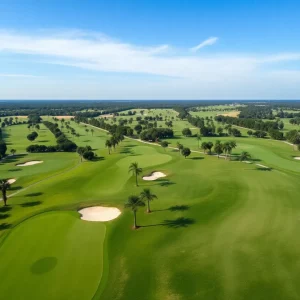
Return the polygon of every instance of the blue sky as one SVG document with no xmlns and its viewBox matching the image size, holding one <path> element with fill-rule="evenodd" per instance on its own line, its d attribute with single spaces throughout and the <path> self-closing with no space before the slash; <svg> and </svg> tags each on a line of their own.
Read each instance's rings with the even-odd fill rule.
<svg viewBox="0 0 300 300">
<path fill-rule="evenodd" d="M 219 0 L 201 1 L 166 0 L 72 1 L 67 0 L 61 1 L 52 0 L 28 1 L 0 0 L 0 99 L 300 99 L 300 1 L 247 1 L 223 1 Z"/>
</svg>

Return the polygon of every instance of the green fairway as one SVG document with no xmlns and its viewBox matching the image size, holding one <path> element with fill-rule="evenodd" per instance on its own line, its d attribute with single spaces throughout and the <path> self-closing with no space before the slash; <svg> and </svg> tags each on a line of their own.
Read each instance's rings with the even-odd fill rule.
<svg viewBox="0 0 300 300">
<path fill-rule="evenodd" d="M 28 299 L 91 299 L 97 289 L 101 279 L 103 266 L 103 246 L 106 229 L 104 223 L 92 222 L 86 222 L 79 220 L 76 213 L 64 212 L 52 212 L 39 215 L 23 222 L 18 226 L 7 236 L 5 241 L 0 250 L 0 273 L 8 275 L 0 282 L 1 290 L 1 296 L 4 299 L 21 299 L 21 297 Z M 8 270 L 17 270 L 8 273 Z"/>
<path fill-rule="evenodd" d="M 170 299 L 237 300 L 270 299 L 283 300 L 300 298 L 298 282 L 300 252 L 299 223 L 300 216 L 299 189 L 300 162 L 292 158 L 298 154 L 291 146 L 280 141 L 247 137 L 236 138 L 237 147 L 233 152 L 233 156 L 245 151 L 249 151 L 255 160 L 252 164 L 226 160 L 196 152 L 186 159 L 175 150 L 126 139 L 109 155 L 104 143 L 108 136 L 105 131 L 96 128 L 92 134 L 91 127 L 70 122 L 81 136 L 75 138 L 66 132 L 67 136 L 81 146 L 90 145 L 99 157 L 96 161 L 81 161 L 76 153 L 57 153 L 21 154 L 30 143 L 26 138 L 28 130 L 26 125 L 14 125 L 6 133 L 5 139 L 18 149 L 19 154 L 1 161 L 0 167 L 2 178 L 17 178 L 8 194 L 19 192 L 8 199 L 9 207 L 0 207 L 0 254 L 1 294 L 4 299 L 119 299 L 123 300 L 142 299 L 153 300 Z M 144 188 L 149 188 L 159 198 L 151 203 L 152 213 L 148 214 L 143 206 L 137 213 L 138 230 L 132 230 L 133 213 L 123 207 L 128 195 L 139 195 Z M 94 205 L 117 207 L 123 212 L 118 218 L 106 223 L 82 221 L 78 212 L 79 208 Z M 199 152 L 196 137 L 183 137 L 181 131 L 185 126 L 193 127 L 185 121 L 174 119 L 175 138 L 168 140 L 175 148 L 177 141 Z M 129 164 L 136 161 L 143 170 L 138 179 L 139 186 L 135 187 L 135 178 L 128 171 Z M 167 176 L 155 181 L 143 181 L 141 177 L 154 171 L 164 172 Z M 45 128 L 43 134 L 47 144 L 56 144 L 53 134 Z M 26 167 L 17 167 L 16 164 L 38 159 L 44 163 Z M 233 140 L 229 137 L 211 137 L 201 141 Z M 271 170 L 260 168 L 255 163 L 267 165 Z"/>
</svg>

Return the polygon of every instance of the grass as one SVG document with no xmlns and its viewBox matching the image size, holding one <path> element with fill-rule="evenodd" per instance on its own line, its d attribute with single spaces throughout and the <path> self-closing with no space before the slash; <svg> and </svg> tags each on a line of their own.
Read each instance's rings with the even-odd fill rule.
<svg viewBox="0 0 300 300">
<path fill-rule="evenodd" d="M 249 151 L 260 163 L 272 167 L 271 172 L 260 169 L 254 164 L 247 164 L 195 153 L 185 160 L 177 151 L 140 143 L 126 138 L 110 156 L 104 146 L 107 133 L 95 129 L 94 135 L 85 132 L 85 127 L 72 122 L 72 126 L 82 135 L 74 140 L 79 145 L 89 144 L 103 160 L 79 163 L 78 155 L 70 153 L 30 154 L 0 163 L 1 176 L 18 178 L 14 185 L 28 188 L 9 199 L 10 207 L 0 209 L 0 254 L 1 294 L 4 299 L 154 299 L 225 299 L 280 299 L 299 299 L 300 293 L 298 282 L 300 253 L 299 220 L 300 216 L 299 187 L 300 162 L 294 160 L 292 156 L 297 154 L 292 147 L 282 142 L 242 137 L 235 139 L 239 147 L 233 152 Z M 140 193 L 143 188 L 150 188 L 158 197 L 151 205 L 152 213 L 148 215 L 143 207 L 137 214 L 139 230 L 131 230 L 133 219 L 131 211 L 124 210 L 124 203 L 129 195 Z M 92 205 L 102 205 L 118 207 L 123 212 L 118 219 L 105 223 L 94 223 L 81 221 L 76 209 Z M 162 170 L 168 176 L 150 183 L 139 179 L 139 187 L 135 187 L 135 179 L 128 171 L 128 165 L 136 160 L 143 169 L 143 175 Z M 197 139 L 181 137 L 180 128 L 187 125 L 182 121 L 176 121 L 178 133 L 171 142 L 174 146 L 178 140 L 196 151 Z M 27 160 L 44 160 L 43 164 L 28 167 L 14 172 L 16 163 Z M 26 137 L 27 128 L 19 125 L 11 129 Z M 14 145 L 19 139 L 12 134 L 8 137 Z M 19 146 L 20 151 L 29 143 L 26 139 Z"/>
</svg>

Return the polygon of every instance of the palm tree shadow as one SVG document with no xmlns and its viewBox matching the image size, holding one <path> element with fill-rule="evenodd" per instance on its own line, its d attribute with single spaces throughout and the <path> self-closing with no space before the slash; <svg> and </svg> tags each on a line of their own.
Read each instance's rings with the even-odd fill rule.
<svg viewBox="0 0 300 300">
<path fill-rule="evenodd" d="M 163 187 L 167 187 L 171 185 L 174 185 L 175 183 L 167 179 L 159 179 L 155 181 L 159 183 L 157 184 Z"/>
<path fill-rule="evenodd" d="M 0 231 L 11 228 L 12 226 L 12 224 L 5 223 L 1 223 L 3 224 L 0 224 Z"/>
<path fill-rule="evenodd" d="M 2 213 L 10 211 L 12 208 L 13 207 L 8 206 L 4 206 L 0 208 L 0 213 Z"/>
<path fill-rule="evenodd" d="M 150 227 L 161 226 L 165 226 L 169 228 L 173 228 L 176 229 L 181 228 L 185 228 L 195 223 L 195 220 L 190 218 L 180 217 L 179 218 L 172 220 L 165 220 L 161 223 L 148 225 L 138 226 L 141 227 Z"/>
<path fill-rule="evenodd" d="M 25 197 L 36 197 L 44 194 L 41 192 L 37 192 L 35 193 L 26 194 Z"/>
<path fill-rule="evenodd" d="M 19 190 L 23 188 L 22 186 L 12 186 L 8 189 L 11 191 L 15 191 Z"/>
<path fill-rule="evenodd" d="M 30 201 L 32 202 L 28 202 L 20 204 L 20 206 L 24 208 L 27 207 L 31 207 L 36 206 L 42 204 L 42 201 Z"/>
<path fill-rule="evenodd" d="M 169 208 L 168 209 L 168 210 L 173 211 L 185 211 L 189 209 L 191 207 L 188 205 L 175 205 L 177 206 L 172 206 Z"/>
<path fill-rule="evenodd" d="M 0 220 L 8 218 L 10 215 L 11 214 L 0 214 Z"/>
</svg>

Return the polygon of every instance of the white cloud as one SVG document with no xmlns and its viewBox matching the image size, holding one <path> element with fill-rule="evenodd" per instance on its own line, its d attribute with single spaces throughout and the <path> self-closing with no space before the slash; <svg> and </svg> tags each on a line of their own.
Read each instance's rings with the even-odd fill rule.
<svg viewBox="0 0 300 300">
<path fill-rule="evenodd" d="M 44 94 L 51 98 L 99 98 L 103 99 L 120 98 L 155 99 L 159 98 L 168 99 L 197 99 L 260 98 L 281 98 L 284 92 L 288 96 L 300 97 L 300 72 L 278 69 L 276 64 L 294 61 L 300 61 L 300 52 L 290 53 L 273 53 L 266 55 L 251 53 L 213 54 L 197 55 L 187 49 L 182 51 L 165 44 L 150 47 L 121 42 L 101 34 L 76 30 L 56 33 L 45 31 L 35 34 L 23 34 L 5 31 L 0 31 L 0 59 L 2 53 L 12 53 L 16 55 L 18 62 L 22 61 L 23 54 L 30 55 L 39 63 L 62 65 L 89 70 L 112 73 L 116 77 L 107 77 L 100 82 L 77 81 L 71 78 L 63 81 L 58 70 L 56 76 L 58 81 L 51 81 L 51 76 L 39 77 L 37 86 L 30 78 L 34 75 L 18 74 L 11 74 L 6 70 L 0 77 L 17 77 L 19 90 L 13 89 L 8 85 L 1 85 L 1 97 L 21 97 L 23 92 L 30 98 L 44 98 Z M 155 80 L 151 77 L 138 76 L 138 80 L 126 77 L 125 74 L 148 74 L 158 76 Z M 216 42 L 218 38 L 210 38 L 193 49 L 211 45 Z M 29 81 L 21 77 L 29 77 Z"/>
<path fill-rule="evenodd" d="M 209 46 L 214 44 L 218 41 L 218 37 L 211 37 L 202 42 L 198 45 L 194 47 L 193 47 L 189 49 L 193 52 L 197 52 L 200 49 L 204 47 Z"/>
</svg>

